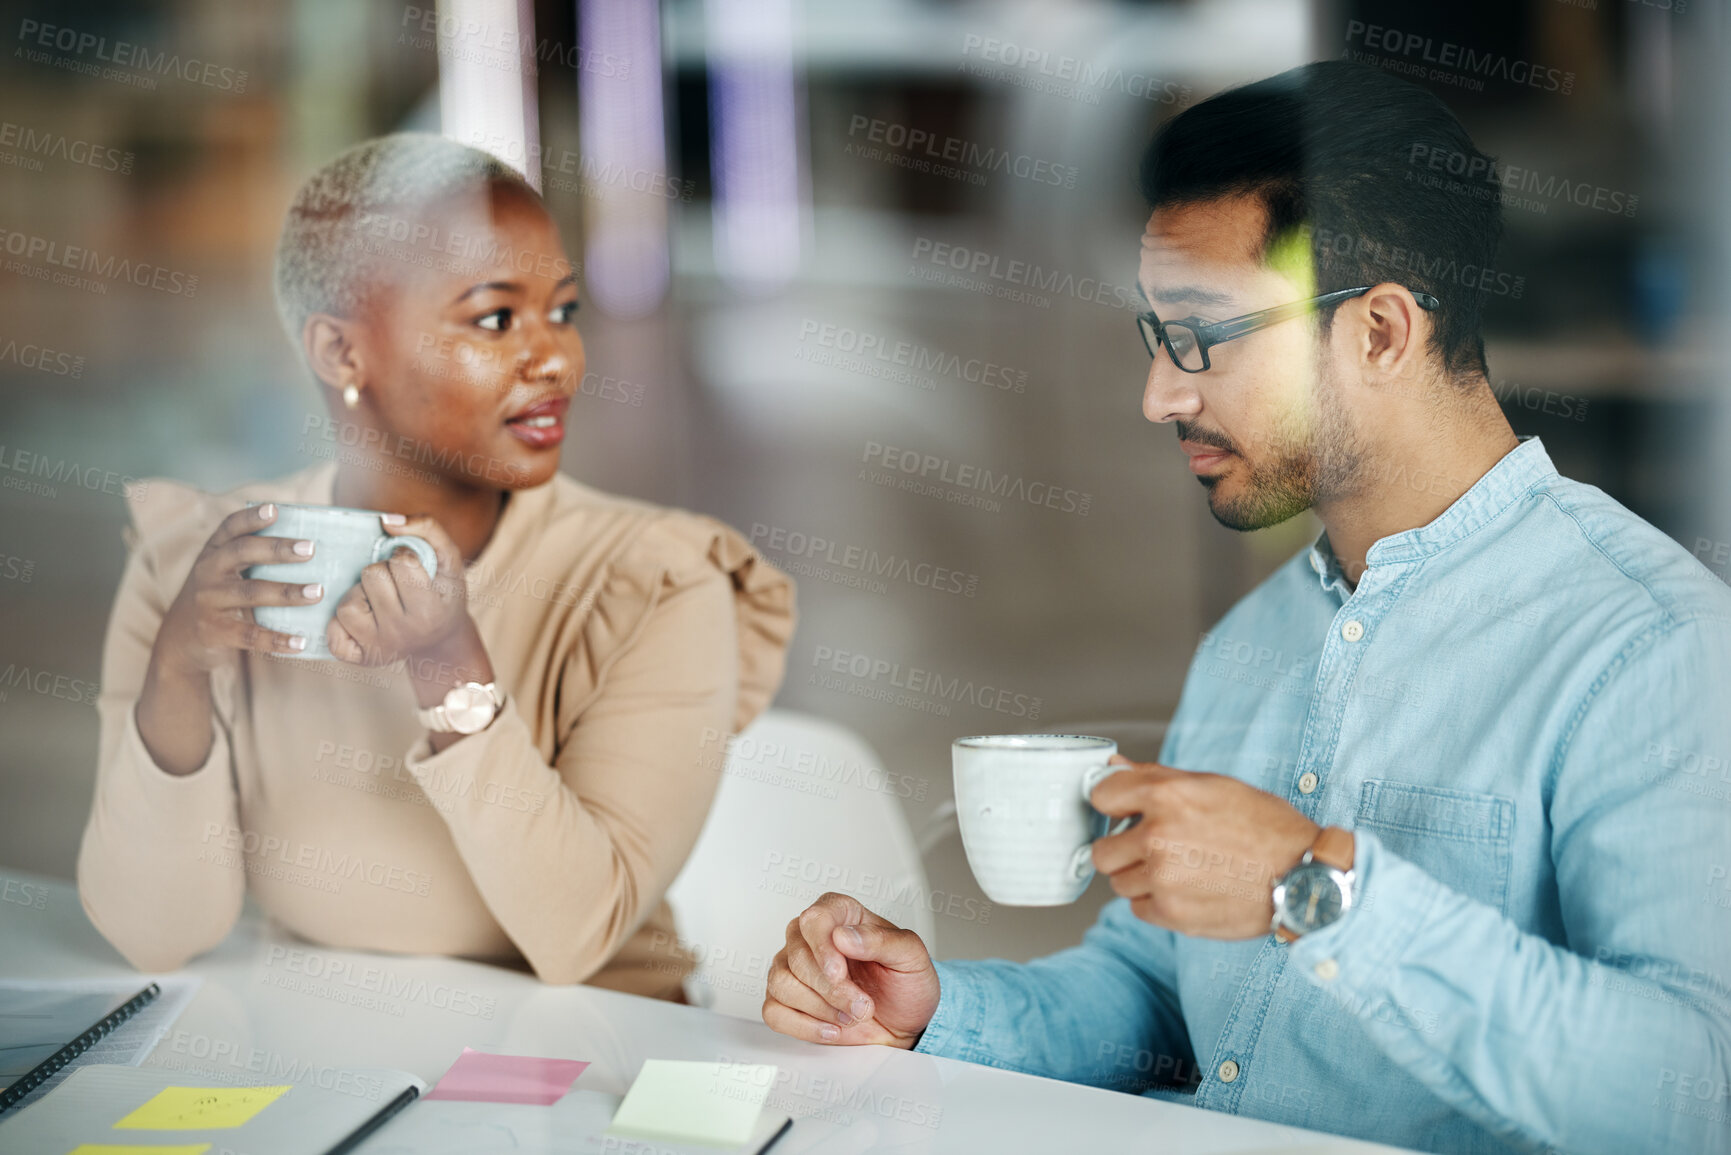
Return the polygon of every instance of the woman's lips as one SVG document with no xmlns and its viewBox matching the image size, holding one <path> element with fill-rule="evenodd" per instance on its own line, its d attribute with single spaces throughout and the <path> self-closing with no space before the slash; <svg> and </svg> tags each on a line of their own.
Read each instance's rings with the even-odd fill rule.
<svg viewBox="0 0 1731 1155">
<path fill-rule="evenodd" d="M 565 434 L 563 418 L 569 403 L 569 398 L 560 398 L 545 402 L 530 408 L 507 420 L 506 427 L 514 437 L 533 448 L 547 448 L 557 446 L 563 441 Z"/>
</svg>

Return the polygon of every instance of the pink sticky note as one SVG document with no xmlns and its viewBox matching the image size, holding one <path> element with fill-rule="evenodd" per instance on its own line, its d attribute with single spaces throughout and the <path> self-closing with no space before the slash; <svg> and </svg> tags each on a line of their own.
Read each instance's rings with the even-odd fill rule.
<svg viewBox="0 0 1731 1155">
<path fill-rule="evenodd" d="M 559 1100 L 589 1063 L 584 1061 L 492 1054 L 466 1048 L 425 1099 L 484 1101 L 547 1106 Z"/>
</svg>

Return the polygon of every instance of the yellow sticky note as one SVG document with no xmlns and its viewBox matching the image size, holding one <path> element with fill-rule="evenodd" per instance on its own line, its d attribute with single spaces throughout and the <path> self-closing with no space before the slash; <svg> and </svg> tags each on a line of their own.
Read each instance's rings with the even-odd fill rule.
<svg viewBox="0 0 1731 1155">
<path fill-rule="evenodd" d="M 72 1150 L 68 1155 L 201 1155 L 208 1150 L 211 1143 L 185 1145 L 149 1145 L 83 1144 Z"/>
<path fill-rule="evenodd" d="M 167 1087 L 115 1124 L 115 1129 L 147 1129 L 170 1130 L 223 1129 L 240 1127 L 290 1089 L 289 1085 L 246 1087 Z"/>
</svg>

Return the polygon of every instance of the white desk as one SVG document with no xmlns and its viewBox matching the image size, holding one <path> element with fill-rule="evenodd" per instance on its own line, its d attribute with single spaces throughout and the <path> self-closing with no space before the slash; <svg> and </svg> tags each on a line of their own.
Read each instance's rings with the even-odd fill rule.
<svg viewBox="0 0 1731 1155">
<path fill-rule="evenodd" d="M 1398 1150 L 1132 1096 L 881 1047 L 825 1048 L 777 1036 L 766 1027 L 694 1008 L 586 987 L 550 987 L 525 974 L 463 961 L 331 950 L 296 942 L 250 912 L 224 943 L 187 968 L 204 979 L 196 997 L 144 1062 L 190 1072 L 218 1072 L 224 1082 L 245 1081 L 250 1071 L 269 1081 L 311 1068 L 391 1067 L 434 1083 L 465 1045 L 522 1054 L 590 1060 L 578 1086 L 622 1094 L 646 1058 L 774 1063 L 782 1070 L 768 1104 L 797 1120 L 771 1155 L 868 1151 L 988 1153 L 1123 1152 L 1362 1154 Z M 0 869 L 0 937 L 0 978 L 123 977 L 134 973 L 87 921 L 71 884 Z M 45 904 L 21 903 L 22 884 L 44 888 Z"/>
</svg>

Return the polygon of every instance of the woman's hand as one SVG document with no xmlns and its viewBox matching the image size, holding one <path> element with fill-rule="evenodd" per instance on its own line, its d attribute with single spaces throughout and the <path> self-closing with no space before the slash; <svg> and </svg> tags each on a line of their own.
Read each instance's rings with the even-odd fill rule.
<svg viewBox="0 0 1731 1155">
<path fill-rule="evenodd" d="M 343 596 L 326 631 L 330 652 L 341 661 L 378 667 L 402 659 L 439 653 L 473 629 L 467 612 L 467 596 L 461 552 L 447 533 L 432 517 L 422 516 L 399 522 L 384 521 L 384 532 L 393 536 L 416 535 L 430 543 L 437 559 L 437 576 L 429 577 L 414 553 L 405 547 L 394 549 L 388 559 L 365 567 L 360 582 Z"/>
<path fill-rule="evenodd" d="M 159 628 L 152 656 L 153 664 L 165 664 L 180 674 L 208 674 L 240 651 L 259 653 L 294 653 L 306 649 L 306 638 L 267 629 L 254 621 L 251 609 L 257 606 L 298 606 L 318 603 L 325 594 L 321 586 L 248 579 L 241 572 L 252 565 L 298 563 L 311 558 L 315 547 L 312 541 L 257 535 L 275 520 L 278 508 L 272 503 L 240 509 L 224 519 L 205 544 Z"/>
<path fill-rule="evenodd" d="M 318 603 L 325 594 L 321 586 L 245 578 L 241 570 L 258 564 L 303 562 L 314 554 L 314 542 L 257 534 L 276 520 L 277 506 L 269 503 L 237 510 L 222 521 L 206 543 L 160 624 L 136 707 L 136 721 L 141 739 L 157 765 L 169 774 L 188 775 L 204 765 L 213 744 L 211 673 L 240 652 L 288 654 L 305 650 L 307 638 L 271 630 L 256 623 L 251 611 L 256 606 L 294 606 Z"/>
</svg>

